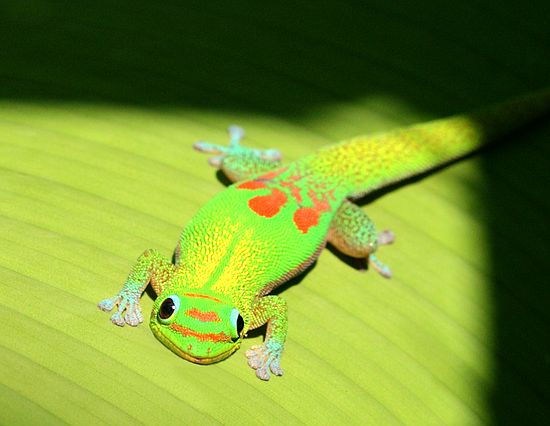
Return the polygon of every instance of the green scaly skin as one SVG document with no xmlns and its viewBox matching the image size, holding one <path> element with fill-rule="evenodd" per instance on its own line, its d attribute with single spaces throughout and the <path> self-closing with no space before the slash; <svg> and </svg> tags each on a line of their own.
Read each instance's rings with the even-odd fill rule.
<svg viewBox="0 0 550 426">
<path fill-rule="evenodd" d="M 274 288 L 302 271 L 315 260 L 328 241 L 344 253 L 354 257 L 368 259 L 370 265 L 386 278 L 391 276 L 390 269 L 373 254 L 380 245 L 392 243 L 394 236 L 389 230 L 379 234 L 365 212 L 350 201 L 371 191 L 457 159 L 548 112 L 550 108 L 550 90 L 491 107 L 471 114 L 442 119 L 379 135 L 360 137 L 325 148 L 285 167 L 280 164 L 280 154 L 274 150 L 263 151 L 243 147 L 238 143 L 245 133 L 236 126 L 230 128 L 231 143 L 227 148 L 200 141 L 194 145 L 197 150 L 215 154 L 210 160 L 211 165 L 221 168 L 234 183 L 207 203 L 184 228 L 176 248 L 173 263 L 154 250 L 147 250 L 138 259 L 120 292 L 115 296 L 99 303 L 100 309 L 107 311 L 117 308 L 111 319 L 114 324 L 135 326 L 143 321 L 139 300 L 149 282 L 157 295 L 150 319 L 150 326 L 155 336 L 177 355 L 195 363 L 208 364 L 222 360 L 237 350 L 248 330 L 268 324 L 264 343 L 246 351 L 248 362 L 260 379 L 269 380 L 270 374 L 283 375 L 280 363 L 288 328 L 286 304 L 281 297 L 269 294 Z"/>
</svg>

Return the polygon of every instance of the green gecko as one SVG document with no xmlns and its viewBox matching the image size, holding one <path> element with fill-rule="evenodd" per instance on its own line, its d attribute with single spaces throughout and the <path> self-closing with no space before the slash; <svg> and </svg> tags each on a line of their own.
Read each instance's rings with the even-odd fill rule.
<svg viewBox="0 0 550 426">
<path fill-rule="evenodd" d="M 223 171 L 233 183 L 203 206 L 183 230 L 174 252 L 173 261 L 151 248 L 140 256 L 119 293 L 98 303 L 104 312 L 117 308 L 111 319 L 114 324 L 138 326 L 143 320 L 139 299 L 149 283 L 157 295 L 150 318 L 150 326 L 157 339 L 179 356 L 195 363 L 208 364 L 223 360 L 237 350 L 248 331 L 267 324 L 264 342 L 246 351 L 248 362 L 261 380 L 269 380 L 271 374 L 283 375 L 280 363 L 288 328 L 287 307 L 283 298 L 269 294 L 273 289 L 306 269 L 318 256 L 328 242 L 347 255 L 368 260 L 371 267 L 385 277 L 391 277 L 390 269 L 375 255 L 379 246 L 392 243 L 394 236 L 390 231 L 378 232 L 366 213 L 351 201 L 374 190 L 455 160 L 502 136 L 544 114 L 550 109 L 550 89 L 468 114 L 433 121 L 379 135 L 359 137 L 323 148 L 316 153 L 284 166 L 278 151 L 246 148 L 239 144 L 245 132 L 237 126 L 229 127 L 230 141 L 228 148 L 198 141 L 194 146 L 199 151 L 215 154 L 208 162 Z"/>
</svg>

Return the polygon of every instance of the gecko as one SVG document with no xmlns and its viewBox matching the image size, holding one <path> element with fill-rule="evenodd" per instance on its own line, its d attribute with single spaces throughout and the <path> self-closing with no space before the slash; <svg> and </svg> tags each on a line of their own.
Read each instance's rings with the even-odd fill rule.
<svg viewBox="0 0 550 426">
<path fill-rule="evenodd" d="M 149 283 L 157 296 L 150 317 L 150 327 L 156 338 L 177 355 L 193 363 L 210 364 L 223 360 L 238 350 L 248 331 L 266 325 L 264 342 L 248 349 L 245 354 L 249 365 L 260 379 L 269 380 L 272 374 L 282 376 L 281 359 L 288 330 L 287 305 L 282 296 L 271 294 L 276 287 L 301 273 L 315 261 L 328 242 L 347 256 L 367 260 L 370 267 L 389 279 L 391 269 L 377 257 L 379 247 L 394 242 L 392 231 L 378 232 L 372 220 L 354 201 L 371 192 L 457 160 L 541 117 L 550 110 L 550 89 L 468 113 L 414 125 L 380 134 L 362 136 L 322 148 L 317 152 L 284 166 L 279 151 L 248 148 L 239 143 L 245 135 L 241 127 L 229 127 L 230 143 L 226 147 L 201 140 L 193 145 L 195 149 L 212 155 L 208 163 L 222 170 L 232 183 L 203 206 L 182 230 L 171 260 L 152 248 L 140 255 L 118 294 L 99 302 L 98 307 L 104 311 L 114 311 L 110 321 L 119 326 L 136 326 L 144 321 L 139 299 Z"/>
</svg>

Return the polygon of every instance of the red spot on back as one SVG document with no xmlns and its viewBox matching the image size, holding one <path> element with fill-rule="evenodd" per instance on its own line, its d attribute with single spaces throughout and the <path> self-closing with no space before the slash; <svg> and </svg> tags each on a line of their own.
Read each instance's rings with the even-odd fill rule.
<svg viewBox="0 0 550 426">
<path fill-rule="evenodd" d="M 270 218 L 276 215 L 280 210 L 282 206 L 286 203 L 288 199 L 286 195 L 280 190 L 275 187 L 269 195 L 259 196 L 253 198 L 249 200 L 248 204 L 251 209 L 257 214 L 266 218 Z"/>
<path fill-rule="evenodd" d="M 311 207 L 302 207 L 295 211 L 293 216 L 293 220 L 296 226 L 302 233 L 306 234 L 310 227 L 317 225 L 319 223 L 320 211 L 315 208 Z"/>
<path fill-rule="evenodd" d="M 200 321 L 205 322 L 221 322 L 221 319 L 216 312 L 212 311 L 203 312 L 195 308 L 186 311 L 185 314 L 190 317 L 197 319 Z"/>
<path fill-rule="evenodd" d="M 307 233 L 312 226 L 318 225 L 320 217 L 322 213 L 330 211 L 331 207 L 328 198 L 334 199 L 333 190 L 326 192 L 317 192 L 310 188 L 306 194 L 313 204 L 313 207 L 301 207 L 294 213 L 293 220 L 297 228 L 303 233 Z"/>
<path fill-rule="evenodd" d="M 321 212 L 329 211 L 330 209 L 330 205 L 328 201 L 327 202 L 327 197 L 326 193 L 321 194 L 320 198 L 317 193 L 312 189 L 308 189 L 308 195 L 315 207 L 315 209 Z"/>
<path fill-rule="evenodd" d="M 285 187 L 290 189 L 291 196 L 295 199 L 297 203 L 302 203 L 303 201 L 300 191 L 300 187 L 299 189 L 293 182 L 289 182 L 283 181 L 279 183 L 281 184 L 281 186 Z"/>
<path fill-rule="evenodd" d="M 287 170 L 286 166 L 285 168 L 281 168 L 273 171 L 268 172 L 258 177 L 259 180 L 270 180 Z"/>
<path fill-rule="evenodd" d="M 255 181 L 246 181 L 237 186 L 238 189 L 244 189 L 253 190 L 267 188 L 266 184 L 260 181 L 259 181 L 253 180 Z"/>
<path fill-rule="evenodd" d="M 332 210 L 329 200 L 335 200 L 334 189 L 328 190 L 323 182 L 308 189 L 302 188 L 296 183 L 303 180 L 304 176 L 293 174 L 270 184 L 271 180 L 287 170 L 285 167 L 265 174 L 252 181 L 247 181 L 242 183 L 237 186 L 238 189 L 246 189 L 250 190 L 263 189 L 270 189 L 270 194 L 253 197 L 248 202 L 249 208 L 257 214 L 264 217 L 269 218 L 273 217 L 279 213 L 281 209 L 288 201 L 290 196 L 299 206 L 305 202 L 309 201 L 314 205 L 310 207 L 298 207 L 293 216 L 293 220 L 298 230 L 303 233 L 306 234 L 312 226 L 318 226 L 321 214 Z M 277 189 L 277 184 L 280 185 Z"/>
</svg>

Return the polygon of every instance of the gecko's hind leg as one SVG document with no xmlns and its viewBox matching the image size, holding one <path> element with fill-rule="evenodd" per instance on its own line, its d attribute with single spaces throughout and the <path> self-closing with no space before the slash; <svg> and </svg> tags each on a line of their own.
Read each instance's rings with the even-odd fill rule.
<svg viewBox="0 0 550 426">
<path fill-rule="evenodd" d="M 196 150 L 215 155 L 209 158 L 209 164 L 222 170 L 231 181 L 235 182 L 246 179 L 254 175 L 260 174 L 274 170 L 280 167 L 281 154 L 278 150 L 272 149 L 263 150 L 245 147 L 239 143 L 244 138 L 245 132 L 241 127 L 233 125 L 228 128 L 230 140 L 229 146 L 223 146 L 204 141 L 198 141 L 193 146 Z"/>
<path fill-rule="evenodd" d="M 391 269 L 378 259 L 374 253 L 380 245 L 391 244 L 394 240 L 394 234 L 388 230 L 378 233 L 372 221 L 363 210 L 356 205 L 346 200 L 339 208 L 331 224 L 328 236 L 328 241 L 344 254 L 357 258 L 366 258 L 371 266 L 383 276 L 387 278 L 391 278 Z"/>
</svg>

